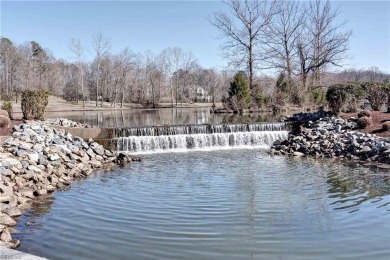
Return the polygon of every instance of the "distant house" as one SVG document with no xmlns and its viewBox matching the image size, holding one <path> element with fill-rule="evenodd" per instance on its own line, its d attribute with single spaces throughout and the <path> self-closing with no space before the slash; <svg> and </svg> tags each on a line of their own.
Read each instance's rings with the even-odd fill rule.
<svg viewBox="0 0 390 260">
<path fill-rule="evenodd" d="M 196 100 L 194 101 L 199 102 L 211 102 L 212 98 L 209 94 L 208 96 L 208 90 L 207 92 L 204 88 L 200 87 L 197 87 L 196 90 Z"/>
</svg>

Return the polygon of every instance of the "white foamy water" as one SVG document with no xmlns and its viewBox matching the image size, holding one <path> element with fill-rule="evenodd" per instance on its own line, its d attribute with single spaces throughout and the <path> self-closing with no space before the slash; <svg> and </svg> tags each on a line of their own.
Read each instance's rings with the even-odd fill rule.
<svg viewBox="0 0 390 260">
<path fill-rule="evenodd" d="M 206 150 L 248 148 L 268 148 L 277 140 L 285 140 L 288 136 L 288 131 L 255 131 L 251 132 L 216 133 L 208 134 L 181 134 L 171 135 L 129 136 L 115 139 L 116 145 L 116 149 L 119 151 L 126 151 L 130 153 L 140 153 L 171 152 L 184 152 L 192 150 Z"/>
</svg>

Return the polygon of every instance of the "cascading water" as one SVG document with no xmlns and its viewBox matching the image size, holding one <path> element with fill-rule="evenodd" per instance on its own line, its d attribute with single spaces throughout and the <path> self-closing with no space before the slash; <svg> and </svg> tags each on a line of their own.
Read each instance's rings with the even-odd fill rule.
<svg viewBox="0 0 390 260">
<path fill-rule="evenodd" d="M 181 151 L 207 149 L 251 148 L 265 148 L 270 146 L 275 140 L 283 140 L 287 138 L 290 125 L 286 123 L 258 123 L 256 124 L 212 125 L 194 125 L 172 126 L 162 126 L 115 129 L 113 142 L 117 150 L 132 153 L 142 153 L 168 151 Z"/>
</svg>

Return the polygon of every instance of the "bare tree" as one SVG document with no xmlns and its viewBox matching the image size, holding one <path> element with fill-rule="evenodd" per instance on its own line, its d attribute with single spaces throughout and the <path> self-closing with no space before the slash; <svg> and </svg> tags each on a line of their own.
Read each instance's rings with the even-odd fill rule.
<svg viewBox="0 0 390 260">
<path fill-rule="evenodd" d="M 258 0 L 248 0 L 242 1 L 236 0 L 224 1 L 231 11 L 231 15 L 221 12 L 215 13 L 213 18 L 208 20 L 221 32 L 221 38 L 225 38 L 226 42 L 221 46 L 225 57 L 230 61 L 230 64 L 236 67 L 240 67 L 244 64 L 249 73 L 249 83 L 251 88 L 253 87 L 255 70 L 264 59 L 264 54 L 263 45 L 266 34 L 266 30 L 277 10 L 276 1 Z"/>
<path fill-rule="evenodd" d="M 287 74 L 288 81 L 290 86 L 292 85 L 292 78 L 294 71 L 294 64 L 298 57 L 297 43 L 303 31 L 302 28 L 305 24 L 305 18 L 306 12 L 305 8 L 302 8 L 299 2 L 293 1 L 286 1 L 282 4 L 278 5 L 279 9 L 272 22 L 268 27 L 269 32 L 267 41 L 264 43 L 268 46 L 267 52 L 270 57 L 268 61 L 271 67 L 279 69 Z"/>
<path fill-rule="evenodd" d="M 306 25 L 305 36 L 300 39 L 299 48 L 301 68 L 301 73 L 304 77 L 303 86 L 305 86 L 308 73 L 312 71 L 312 84 L 320 84 L 321 72 L 326 68 L 333 66 L 342 67 L 342 62 L 346 59 L 346 55 L 349 47 L 349 39 L 352 33 L 351 31 L 341 31 L 346 23 L 336 24 L 336 18 L 339 13 L 339 9 L 332 10 L 331 5 L 329 0 L 323 1 L 320 0 L 310 1 L 308 11 L 308 17 L 306 21 Z"/>
<path fill-rule="evenodd" d="M 19 60 L 19 55 L 18 57 L 17 50 L 12 42 L 7 38 L 1 38 L 0 43 L 0 57 L 1 79 L 1 84 L 3 88 L 2 90 L 6 95 L 10 95 L 14 88 L 16 79 L 16 67 Z"/>
<path fill-rule="evenodd" d="M 69 47 L 70 49 L 74 54 L 75 56 L 76 62 L 78 66 L 80 78 L 79 85 L 80 83 L 81 92 L 82 96 L 83 108 L 85 108 L 84 86 L 84 73 L 83 69 L 84 63 L 84 50 L 81 44 L 80 40 L 72 39 L 71 40 Z M 77 95 L 77 104 L 79 101 L 79 95 Z"/>
<path fill-rule="evenodd" d="M 123 108 L 124 98 L 125 100 L 125 94 L 127 91 L 130 84 L 129 81 L 129 75 L 130 73 L 133 69 L 135 65 L 135 55 L 127 48 L 126 48 L 119 54 L 120 66 L 120 80 L 121 104 L 121 108 Z"/>
<path fill-rule="evenodd" d="M 103 57 L 107 54 L 111 47 L 111 43 L 109 39 L 105 37 L 100 33 L 93 37 L 93 47 L 95 52 L 96 72 L 96 106 L 98 106 L 99 92 L 99 82 L 100 68 L 102 60 Z M 103 104 L 103 97 L 101 100 L 101 107 Z"/>
<path fill-rule="evenodd" d="M 160 88 L 158 88 L 163 77 L 163 74 L 158 65 L 159 59 L 159 57 L 154 55 L 150 52 L 147 52 L 145 56 L 145 71 L 147 86 L 150 86 L 151 90 L 152 100 L 152 104 L 153 108 L 155 108 L 157 103 L 156 101 L 157 99 L 157 95 L 160 96 Z"/>
<path fill-rule="evenodd" d="M 207 89 L 210 96 L 211 96 L 212 106 L 214 108 L 216 107 L 215 102 L 216 102 L 216 98 L 220 92 L 222 85 L 222 79 L 218 72 L 213 69 L 207 70 L 208 74 L 207 72 L 208 89 Z"/>
<path fill-rule="evenodd" d="M 173 74 L 174 78 L 175 94 L 175 98 L 176 106 L 177 108 L 178 99 L 179 79 L 179 70 L 181 69 L 183 62 L 185 58 L 185 54 L 183 50 L 180 48 L 173 48 L 171 51 L 171 56 L 173 67 Z M 172 91 L 171 94 L 172 96 Z"/>
</svg>

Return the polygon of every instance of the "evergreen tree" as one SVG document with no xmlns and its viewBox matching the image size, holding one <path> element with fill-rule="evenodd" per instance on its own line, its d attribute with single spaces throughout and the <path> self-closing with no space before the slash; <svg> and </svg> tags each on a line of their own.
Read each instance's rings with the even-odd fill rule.
<svg viewBox="0 0 390 260">
<path fill-rule="evenodd" d="M 251 98 L 250 91 L 247 77 L 245 73 L 246 72 L 240 71 L 235 74 L 233 81 L 230 83 L 229 94 L 229 98 L 232 99 L 237 99 L 238 104 L 240 109 L 245 108 L 249 105 L 251 101 Z"/>
</svg>

